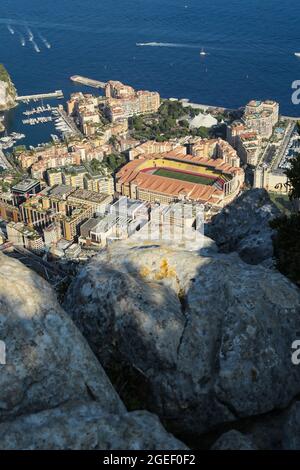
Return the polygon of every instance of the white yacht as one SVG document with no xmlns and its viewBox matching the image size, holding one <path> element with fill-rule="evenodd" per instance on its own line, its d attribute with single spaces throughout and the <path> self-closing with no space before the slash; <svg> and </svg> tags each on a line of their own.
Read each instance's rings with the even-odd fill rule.
<svg viewBox="0 0 300 470">
<path fill-rule="evenodd" d="M 203 47 L 200 53 L 201 56 L 206 56 L 207 54 L 204 49 Z"/>
</svg>

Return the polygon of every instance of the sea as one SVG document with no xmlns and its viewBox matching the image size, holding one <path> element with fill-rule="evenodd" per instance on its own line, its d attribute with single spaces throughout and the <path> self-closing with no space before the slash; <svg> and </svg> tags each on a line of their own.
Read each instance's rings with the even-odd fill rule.
<svg viewBox="0 0 300 470">
<path fill-rule="evenodd" d="M 300 51 L 300 12 L 295 0 L 88 0 L 0 0 L 0 60 L 8 69 L 20 95 L 48 92 L 62 89 L 66 99 L 74 91 L 100 93 L 96 90 L 76 85 L 70 81 L 70 76 L 77 74 L 104 81 L 119 80 L 138 89 L 158 90 L 163 98 L 188 98 L 191 102 L 235 108 L 241 106 L 251 99 L 274 99 L 280 102 L 283 115 L 300 116 L 300 106 L 292 103 L 292 83 L 300 78 L 300 59 L 293 54 Z M 42 124 L 35 126 L 22 125 L 23 111 L 39 104 L 22 105 L 6 114 L 8 132 L 25 132 L 26 138 L 19 142 L 26 145 L 36 145 L 50 140 L 50 134 L 56 132 L 52 124 Z M 207 56 L 199 56 L 202 49 L 206 52 Z M 53 101 L 45 101 L 54 106 L 59 102 Z"/>
</svg>

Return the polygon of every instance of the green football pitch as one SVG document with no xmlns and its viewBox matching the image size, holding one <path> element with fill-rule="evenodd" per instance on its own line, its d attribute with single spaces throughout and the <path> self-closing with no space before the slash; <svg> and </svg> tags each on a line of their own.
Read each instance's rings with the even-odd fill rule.
<svg viewBox="0 0 300 470">
<path fill-rule="evenodd" d="M 211 185 L 215 182 L 215 179 L 186 173 L 174 171 L 166 169 L 159 169 L 154 172 L 155 176 L 156 175 L 180 180 L 198 184 Z"/>
</svg>

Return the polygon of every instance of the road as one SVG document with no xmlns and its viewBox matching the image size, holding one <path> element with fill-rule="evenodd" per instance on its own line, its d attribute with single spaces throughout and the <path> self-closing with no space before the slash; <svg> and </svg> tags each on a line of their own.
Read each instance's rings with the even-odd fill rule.
<svg viewBox="0 0 300 470">
<path fill-rule="evenodd" d="M 283 157 L 295 128 L 297 122 L 293 121 L 290 121 L 285 132 L 284 138 L 279 148 L 276 147 L 272 142 L 268 142 L 267 146 L 265 150 L 260 159 L 258 166 L 261 166 L 265 164 L 269 167 L 276 168 L 278 167 Z"/>
<path fill-rule="evenodd" d="M 294 122 L 289 123 L 284 139 L 276 155 L 276 159 L 274 161 L 272 166 L 276 168 L 278 168 L 279 165 L 282 159 L 289 144 L 292 135 L 295 129 L 296 123 L 296 122 L 292 121 Z"/>
</svg>

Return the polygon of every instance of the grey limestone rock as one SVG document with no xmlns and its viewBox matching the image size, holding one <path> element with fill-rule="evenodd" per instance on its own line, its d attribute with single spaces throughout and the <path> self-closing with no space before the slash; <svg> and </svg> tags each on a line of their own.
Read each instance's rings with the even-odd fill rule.
<svg viewBox="0 0 300 470">
<path fill-rule="evenodd" d="M 251 439 L 238 431 L 234 430 L 231 430 L 220 437 L 215 443 L 210 450 L 257 450 L 257 449 Z"/>
<path fill-rule="evenodd" d="M 97 400 L 109 411 L 123 411 L 124 407 L 102 368 L 82 336 L 69 317 L 59 305 L 54 292 L 47 282 L 15 260 L 0 253 L 0 339 L 6 344 L 6 365 L 0 365 L 0 421 L 13 418 L 21 414 L 30 413 L 57 406 L 70 401 L 80 401 Z"/>
<path fill-rule="evenodd" d="M 205 257 L 189 252 L 173 250 L 171 246 L 157 245 L 137 245 L 129 241 L 113 244 L 84 268 L 70 288 L 65 306 L 106 370 L 113 378 L 115 365 L 119 363 L 118 376 L 131 385 L 140 398 L 140 389 L 134 385 L 143 381 L 144 391 L 142 402 L 148 409 L 155 412 L 176 431 L 184 434 L 203 433 L 219 425 L 286 407 L 300 391 L 300 369 L 291 364 L 291 345 L 295 338 L 296 331 L 300 331 L 300 291 L 282 275 L 261 266 L 253 266 L 243 263 L 236 254 Z"/>
<path fill-rule="evenodd" d="M 185 446 L 164 430 L 157 417 L 145 412 L 128 413 L 101 366 L 83 337 L 70 318 L 59 305 L 54 292 L 47 282 L 15 260 L 0 253 L 0 340 L 6 344 L 6 358 L 1 355 L 0 374 L 0 449 L 184 449 Z"/>
<path fill-rule="evenodd" d="M 300 450 L 300 401 L 295 402 L 287 414 L 285 422 L 283 428 L 283 448 L 287 450 Z"/>
<path fill-rule="evenodd" d="M 279 209 L 272 203 L 266 190 L 262 189 L 254 189 L 245 192 L 213 218 L 211 222 L 206 225 L 205 230 L 205 234 L 216 242 L 222 252 L 228 253 L 236 250 L 245 263 L 256 265 L 273 257 L 273 246 L 272 239 L 274 232 L 270 227 L 269 222 L 280 215 Z"/>
<path fill-rule="evenodd" d="M 0 449 L 11 450 L 15 449 L 26 450 L 111 450 L 183 450 L 188 448 L 165 431 L 157 417 L 147 412 L 136 411 L 131 413 L 113 414 L 106 412 L 100 404 L 95 402 L 75 405 L 64 405 L 55 409 L 21 417 L 12 422 L 0 423 Z"/>
</svg>

